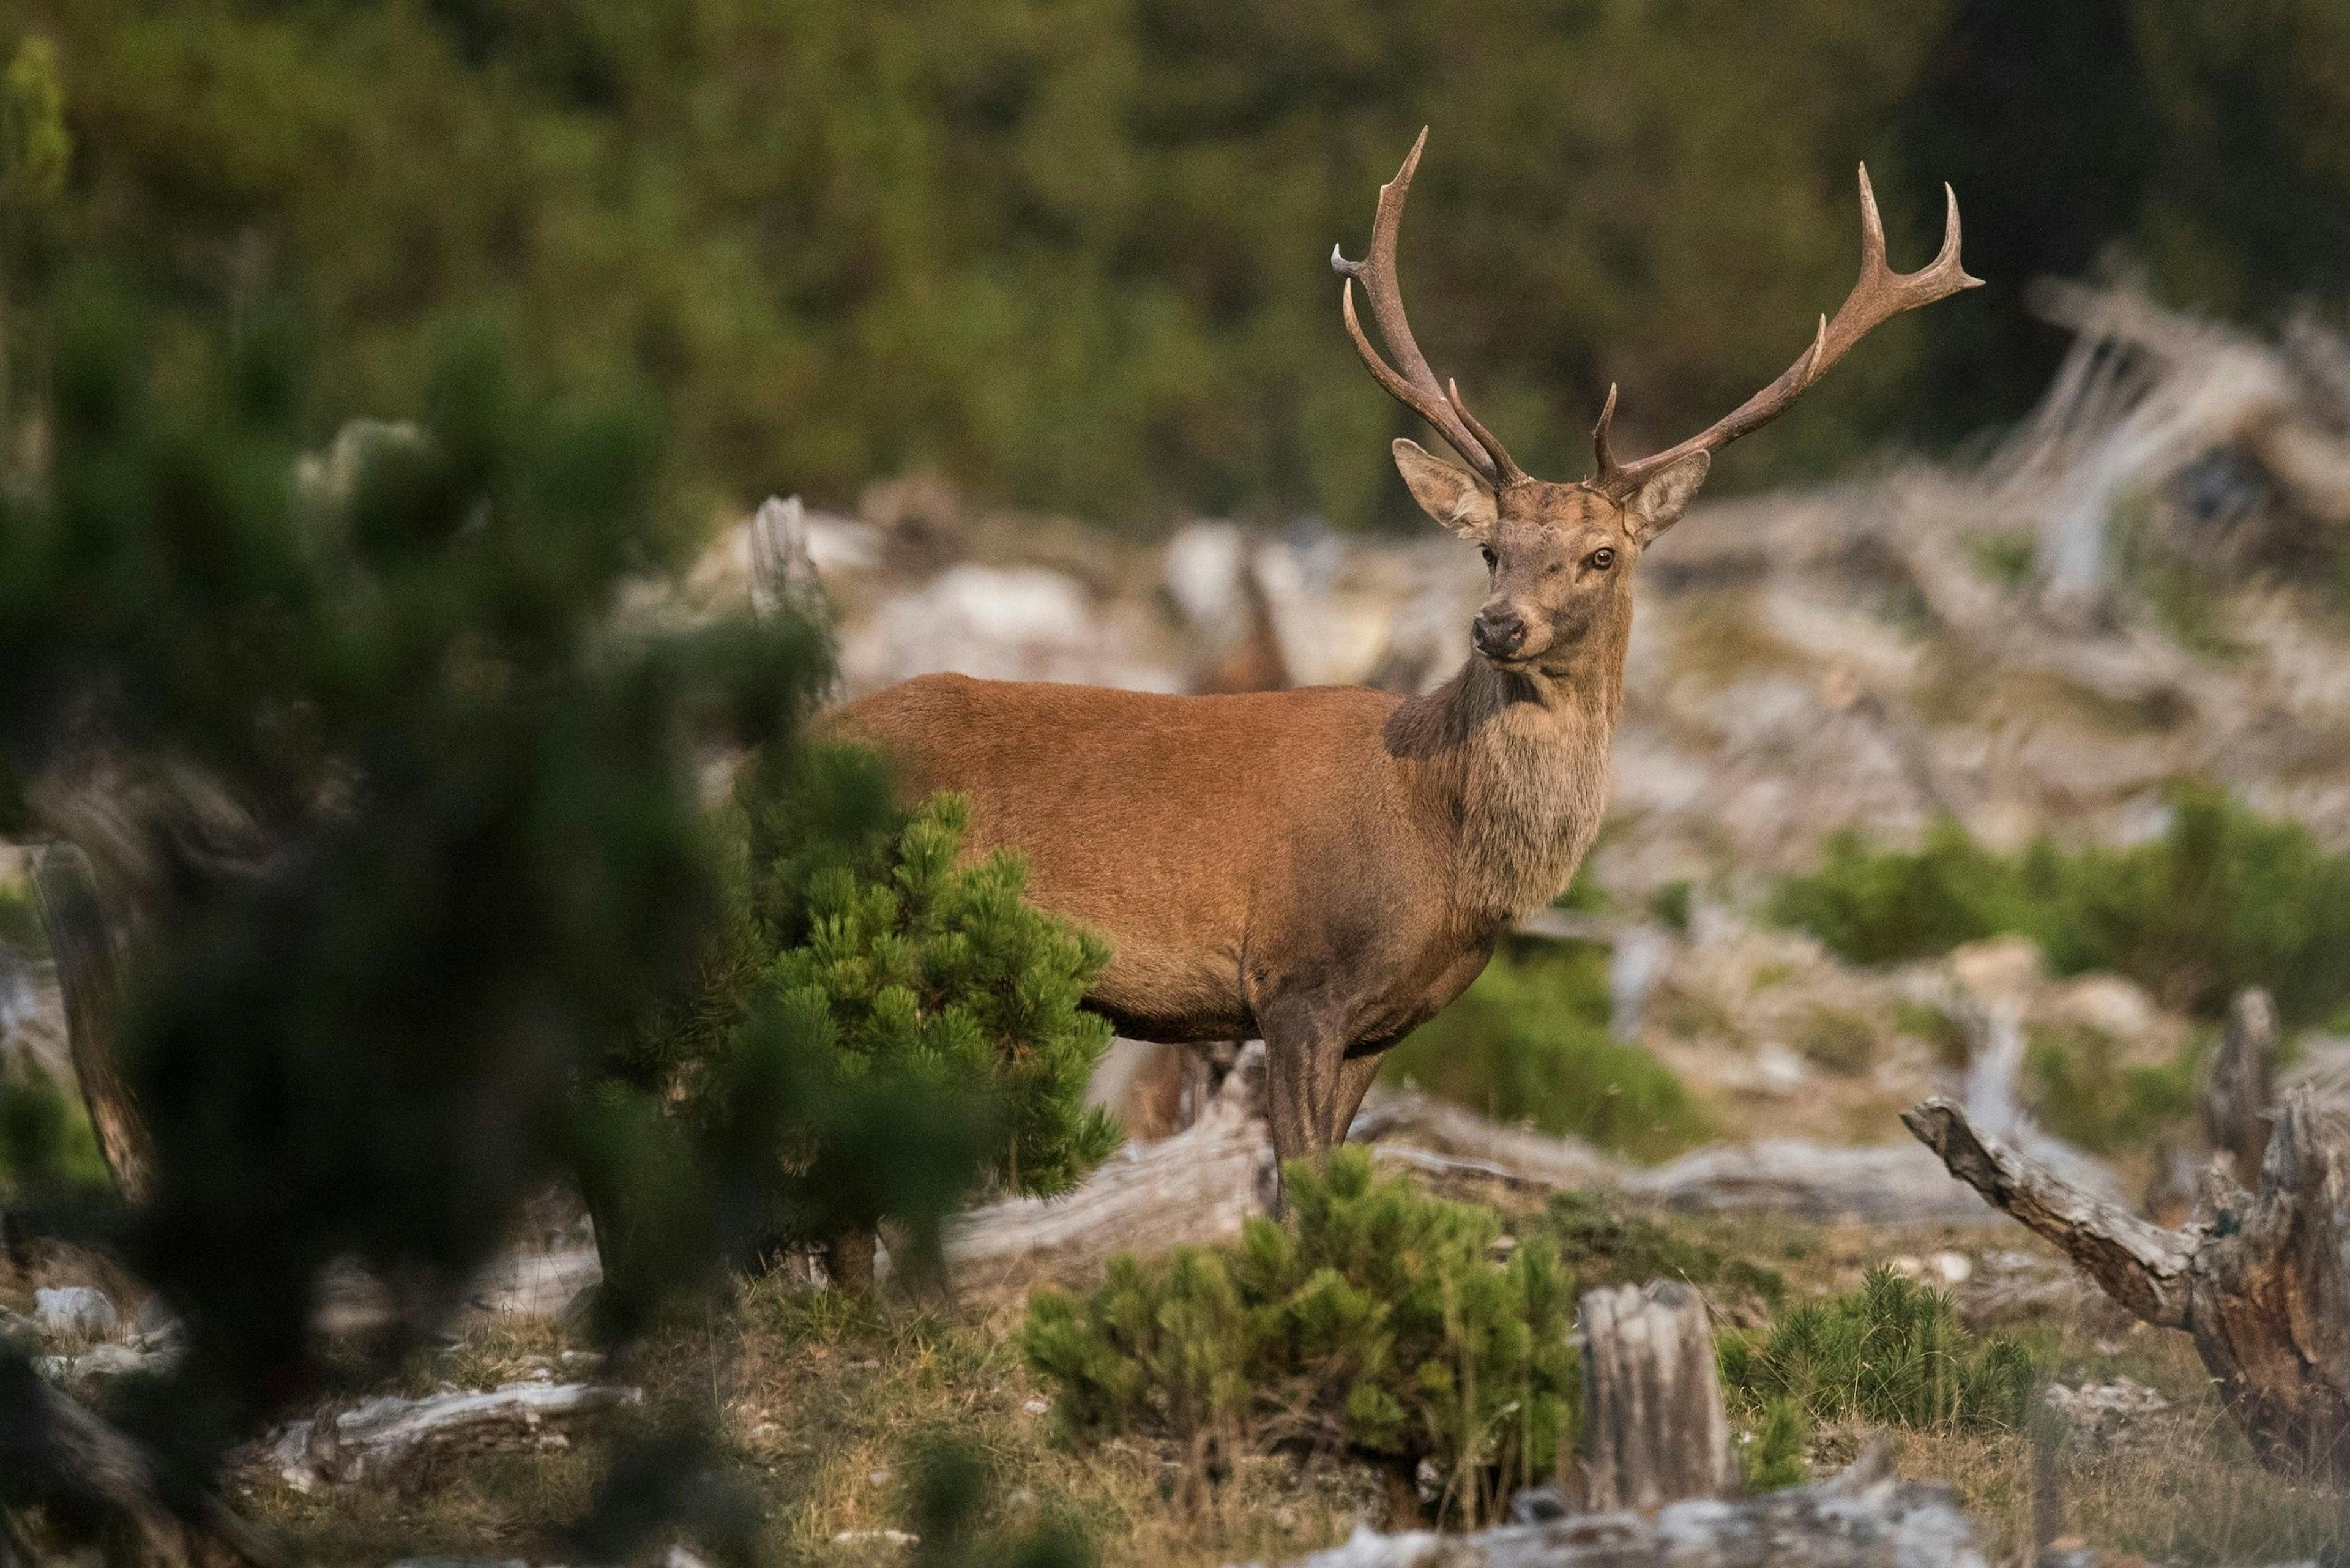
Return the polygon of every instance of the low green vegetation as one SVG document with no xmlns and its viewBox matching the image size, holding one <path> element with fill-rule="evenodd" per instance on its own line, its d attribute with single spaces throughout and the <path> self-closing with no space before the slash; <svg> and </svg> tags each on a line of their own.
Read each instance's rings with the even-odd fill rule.
<svg viewBox="0 0 2350 1568">
<path fill-rule="evenodd" d="M 1530 944 L 1503 950 L 1465 994 L 1393 1051 L 1383 1072 L 1388 1082 L 1406 1082 L 1505 1122 L 1526 1122 L 1545 1132 L 1580 1136 L 1606 1148 L 1644 1159 L 1662 1158 L 1707 1140 L 1713 1127 L 1694 1096 L 1671 1071 L 1646 1049 L 1610 1038 L 1605 954 L 1587 944 Z"/>
<path fill-rule="evenodd" d="M 2030 578 L 2034 564 L 2036 543 L 2032 533 L 2017 530 L 1978 535 L 1967 540 L 1968 556 L 1985 577 L 2009 587 L 2020 587 Z"/>
<path fill-rule="evenodd" d="M 1023 1342 L 1030 1364 L 1055 1387 L 1062 1419 L 1080 1435 L 1140 1431 L 1178 1442 L 1199 1469 L 1229 1463 L 1236 1444 L 1347 1449 L 1409 1480 L 1427 1460 L 1441 1480 L 1438 1513 L 1470 1524 L 1492 1519 L 1513 1490 L 1546 1477 L 1575 1436 L 1580 1377 L 1570 1339 L 1576 1282 L 1546 1240 L 1530 1236 L 1497 1262 L 1500 1220 L 1492 1210 L 1428 1197 L 1401 1179 L 1374 1179 L 1367 1151 L 1342 1147 L 1320 1171 L 1303 1162 L 1288 1169 L 1291 1222 L 1253 1221 L 1237 1248 L 1180 1251 L 1161 1261 L 1116 1260 L 1101 1287 L 1084 1299 L 1048 1290 L 1034 1298 Z"/>
<path fill-rule="evenodd" d="M 2162 837 L 2129 847 L 2064 850 L 2043 839 L 2014 854 L 1986 849 L 1951 820 L 1936 825 L 1917 850 L 1887 849 L 1852 834 L 1831 840 L 1818 871 L 1783 882 L 1771 902 L 1775 919 L 1810 930 L 1851 962 L 1878 963 L 1939 955 L 1965 941 L 2009 931 L 2038 940 L 2059 974 L 2108 969 L 2135 979 L 2168 1004 L 2214 1018 L 2234 992 L 2251 984 L 2270 988 L 2288 1024 L 2314 1023 L 2350 1002 L 2350 856 L 2326 853 L 2303 826 L 2259 816 L 2210 786 L 2186 785 L 2173 792 L 2171 825 Z"/>
<path fill-rule="evenodd" d="M 1603 1193 L 1579 1191 L 1555 1195 L 1538 1220 L 1527 1222 L 1525 1229 L 1551 1242 L 1583 1290 L 1669 1279 L 1683 1281 L 1721 1297 L 1747 1298 L 1773 1309 L 1785 1298 L 1785 1282 L 1776 1270 L 1727 1251 L 1676 1225 L 1645 1215 L 1627 1212 Z"/>
<path fill-rule="evenodd" d="M 2191 1042 L 2161 1064 L 2132 1064 L 2123 1060 L 2123 1043 L 2092 1026 L 2054 1023 L 2029 1031 L 2024 1069 L 2026 1095 L 2035 1116 L 2047 1130 L 2094 1153 L 2142 1146 L 2194 1113 L 2201 1043 Z"/>
<path fill-rule="evenodd" d="M 42 950 L 46 945 L 42 926 L 29 890 L 16 885 L 0 882 L 0 944 L 9 944 L 29 951 Z"/>
<path fill-rule="evenodd" d="M 29 1064 L 0 1070 L 0 1199 L 52 1197 L 78 1189 L 103 1189 L 110 1179 L 79 1096 L 36 1067 Z"/>
<path fill-rule="evenodd" d="M 1857 1291 L 1794 1307 L 1760 1334 L 1725 1334 L 1720 1355 L 1725 1386 L 1734 1407 L 1763 1417 L 1765 1427 L 1784 1424 L 1789 1404 L 1817 1421 L 1846 1420 L 1938 1430 L 1980 1430 L 2021 1428 L 2036 1376 L 2031 1355 L 2014 1340 L 1978 1338 L 1961 1324 L 1948 1296 L 1879 1267 L 1869 1271 Z"/>
</svg>

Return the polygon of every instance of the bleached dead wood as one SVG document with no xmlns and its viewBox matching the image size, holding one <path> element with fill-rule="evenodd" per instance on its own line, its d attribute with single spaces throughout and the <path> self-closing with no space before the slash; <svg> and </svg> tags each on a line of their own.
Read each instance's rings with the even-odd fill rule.
<svg viewBox="0 0 2350 1568">
<path fill-rule="evenodd" d="M 1873 1223 L 1965 1223 L 1981 1220 L 1981 1210 L 1923 1152 L 1903 1145 L 1836 1147 L 1785 1139 L 1700 1148 L 1653 1169 L 1628 1172 L 1620 1184 L 1623 1191 L 1690 1212 L 1769 1210 L 1813 1220 L 1857 1220 Z"/>
<path fill-rule="evenodd" d="M 1835 1478 L 1734 1502 L 1700 1498 L 1668 1505 L 1652 1518 L 1631 1512 L 1594 1514 L 1454 1536 L 1424 1532 L 1385 1536 L 1362 1529 L 1346 1544 L 1303 1559 L 1297 1568 L 1982 1568 L 1985 1561 L 1971 1523 L 1942 1484 L 1896 1480 L 1888 1449 L 1879 1444 Z"/>
<path fill-rule="evenodd" d="M 1624 1165 L 1579 1139 L 1552 1136 L 1492 1122 L 1461 1107 L 1409 1088 L 1374 1091 L 1350 1127 L 1350 1140 L 1375 1145 L 1381 1158 L 1427 1151 L 1451 1161 L 1451 1168 L 1464 1174 L 1481 1174 L 1517 1185 L 1565 1189 L 1612 1183 L 1623 1178 Z"/>
<path fill-rule="evenodd" d="M 1252 1044 L 1197 1123 L 1177 1135 L 1149 1144 L 1128 1145 L 1071 1194 L 1056 1199 L 1014 1199 L 978 1208 L 951 1224 L 945 1243 L 948 1279 L 957 1293 L 998 1292 L 1043 1280 L 1094 1273 L 1117 1252 L 1149 1253 L 1234 1239 L 1248 1218 L 1270 1212 L 1276 1178 L 1270 1132 L 1263 1117 L 1263 1048 Z"/>
<path fill-rule="evenodd" d="M 2206 1176 L 2193 1220 L 2177 1231 L 2153 1224 L 2074 1187 L 1971 1125 L 1959 1106 L 1931 1099 L 1905 1114 L 1905 1122 L 1960 1180 L 2064 1251 L 2122 1306 L 2149 1324 L 2188 1331 L 2233 1414 L 2265 1460 L 2290 1472 L 2314 1469 L 2350 1479 L 2350 1106 L 2294 1089 L 2279 1107 L 2254 1193 L 2245 1191 L 2217 1161 Z"/>
<path fill-rule="evenodd" d="M 266 1442 L 267 1459 L 286 1483 L 303 1491 L 325 1484 L 402 1481 L 433 1463 L 481 1453 L 561 1445 L 568 1438 L 559 1428 L 578 1417 L 640 1400 L 640 1390 L 598 1385 L 523 1382 L 486 1391 L 449 1393 L 415 1400 L 389 1396 L 368 1398 L 348 1408 L 293 1422 Z"/>
<path fill-rule="evenodd" d="M 1583 1460 L 1586 1500 L 1594 1512 L 1627 1509 L 1647 1512 L 1684 1499 L 1729 1497 L 1740 1490 L 1741 1476 L 1730 1433 L 1705 1303 L 1692 1286 L 1663 1280 L 1643 1289 L 1628 1286 L 1589 1292 L 1581 1301 L 1586 1454 Z"/>
</svg>

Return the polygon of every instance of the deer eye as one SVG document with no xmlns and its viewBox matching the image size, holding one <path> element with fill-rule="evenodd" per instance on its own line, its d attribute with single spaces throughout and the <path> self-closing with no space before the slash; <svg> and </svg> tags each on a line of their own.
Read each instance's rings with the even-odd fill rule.
<svg viewBox="0 0 2350 1568">
<path fill-rule="evenodd" d="M 1611 567 L 1615 559 L 1615 551 L 1610 547 L 1603 546 L 1591 554 L 1586 559 L 1586 565 L 1595 570 L 1605 571 Z"/>
<path fill-rule="evenodd" d="M 1484 563 L 1491 571 L 1497 566 L 1497 557 L 1495 553 L 1490 545 L 1481 546 L 1481 555 Z"/>
</svg>

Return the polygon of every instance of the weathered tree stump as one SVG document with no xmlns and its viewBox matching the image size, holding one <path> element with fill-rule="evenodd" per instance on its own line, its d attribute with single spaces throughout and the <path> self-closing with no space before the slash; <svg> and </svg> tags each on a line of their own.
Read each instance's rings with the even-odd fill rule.
<svg viewBox="0 0 2350 1568">
<path fill-rule="evenodd" d="M 1668 1280 L 1642 1288 L 1620 1287 L 1586 1293 L 1580 1305 L 1586 1456 L 1583 1465 L 1586 1505 L 1595 1511 L 1629 1510 L 1644 1512 L 1689 1498 L 1731 1496 L 1742 1481 L 1722 1397 L 1712 1339 L 1702 1299 L 1693 1288 Z"/>
<path fill-rule="evenodd" d="M 1972 1126 L 1959 1106 L 1931 1099 L 1904 1114 L 1905 1122 L 1960 1180 L 2063 1250 L 2118 1303 L 2147 1323 L 2190 1333 L 2227 1405 L 2265 1462 L 2282 1470 L 2350 1480 L 2350 1105 L 2296 1089 L 2284 1097 L 2270 1132 L 2256 1193 L 2244 1190 L 2219 1158 L 2206 1173 L 2192 1220 L 2179 1229 L 2167 1229 L 2081 1190 Z"/>
<path fill-rule="evenodd" d="M 2202 1106 L 2205 1134 L 2213 1151 L 2230 1159 L 2235 1180 L 2248 1184 L 2258 1179 L 2270 1134 L 2270 1118 L 2273 1100 L 2272 1064 L 2278 1028 L 2273 1003 L 2266 991 L 2255 988 L 2238 992 L 2229 1008 L 2221 1042 L 2212 1062 Z"/>
</svg>

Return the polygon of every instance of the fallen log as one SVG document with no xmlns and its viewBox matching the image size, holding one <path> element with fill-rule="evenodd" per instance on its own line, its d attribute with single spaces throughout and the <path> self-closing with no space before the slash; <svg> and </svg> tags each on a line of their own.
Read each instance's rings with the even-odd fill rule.
<svg viewBox="0 0 2350 1568">
<path fill-rule="evenodd" d="M 281 1480 L 297 1490 L 364 1482 L 400 1484 L 413 1480 L 432 1463 L 482 1453 L 560 1445 L 568 1439 L 558 1428 L 579 1417 L 639 1401 L 640 1390 L 598 1385 L 523 1382 L 486 1391 L 450 1393 L 417 1399 L 386 1396 L 368 1398 L 348 1408 L 295 1421 L 265 1442 L 265 1453 Z"/>
<path fill-rule="evenodd" d="M 1272 1210 L 1277 1173 L 1263 1109 L 1263 1047 L 1251 1044 L 1196 1124 L 1181 1132 L 1150 1144 L 1128 1144 L 1073 1193 L 1055 1199 L 1013 1199 L 978 1208 L 950 1225 L 944 1246 L 948 1282 L 956 1294 L 1003 1293 L 1043 1282 L 1092 1276 L 1117 1252 L 1157 1253 L 1182 1245 L 1205 1245 L 1237 1238 L 1246 1220 Z"/>
<path fill-rule="evenodd" d="M 2318 1472 L 2350 1480 L 2350 1105 L 2296 1089 L 2283 1098 L 2271 1132 L 2256 1192 L 2247 1192 L 2217 1159 L 2206 1173 L 2192 1220 L 2180 1229 L 2166 1229 L 2075 1187 L 1970 1124 L 1964 1111 L 1946 1099 L 1930 1099 L 1903 1115 L 1906 1123 L 1960 1181 L 2064 1251 L 2114 1300 L 2144 1322 L 2189 1333 L 2228 1407 L 2266 1464 L 2292 1474 Z"/>
<path fill-rule="evenodd" d="M 1414 1148 L 1449 1158 L 1455 1169 L 1521 1185 L 1565 1189 L 1615 1183 L 1625 1176 L 1625 1165 L 1581 1140 L 1498 1124 L 1460 1106 L 1411 1089 L 1375 1089 L 1349 1129 L 1349 1140 L 1383 1147 L 1391 1139 L 1407 1139 Z M 1379 1156 L 1408 1151 L 1379 1147 Z"/>
<path fill-rule="evenodd" d="M 1973 1525 L 1944 1485 L 1895 1480 L 1888 1449 L 1880 1442 L 1836 1477 L 1733 1502 L 1698 1498 L 1668 1505 L 1652 1517 L 1628 1511 L 1583 1515 L 1452 1536 L 1424 1531 L 1387 1536 L 1361 1529 L 1346 1544 L 1303 1559 L 1296 1568 L 1984 1568 Z"/>
<path fill-rule="evenodd" d="M 1971 1223 L 1983 1220 L 1983 1212 L 1924 1152 L 1904 1145 L 1837 1147 L 1785 1139 L 1696 1149 L 1660 1167 L 1627 1173 L 1619 1189 L 1681 1211 L 1707 1213 L 1766 1210 L 1820 1223 L 1847 1219 L 1879 1224 Z"/>
</svg>

